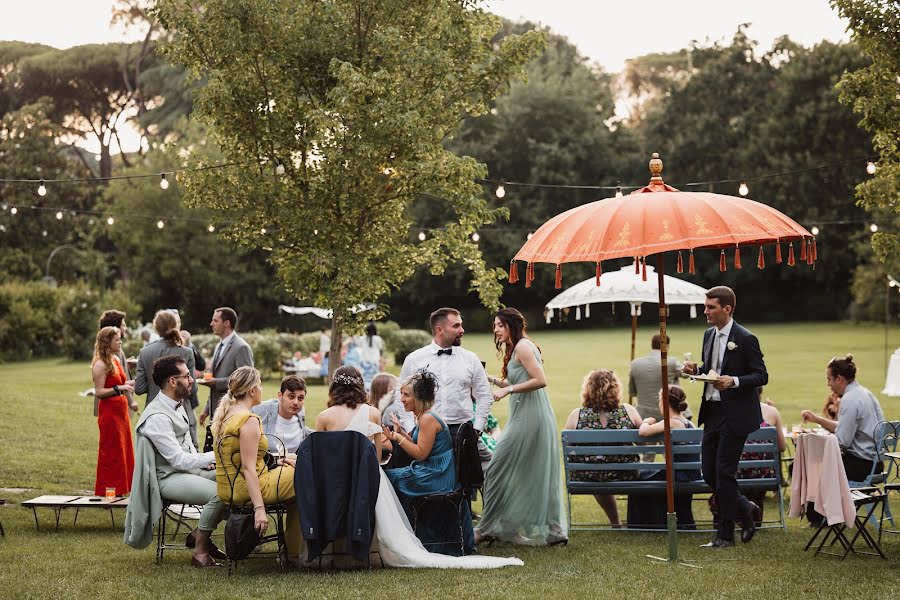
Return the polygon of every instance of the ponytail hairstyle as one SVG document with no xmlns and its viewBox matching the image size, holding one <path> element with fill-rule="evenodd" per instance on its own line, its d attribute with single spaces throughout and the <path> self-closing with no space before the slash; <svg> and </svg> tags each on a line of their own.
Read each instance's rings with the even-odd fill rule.
<svg viewBox="0 0 900 600">
<path fill-rule="evenodd" d="M 668 399 L 669 405 L 672 410 L 681 413 L 688 409 L 688 405 L 685 392 L 680 386 L 674 385 L 670 385 L 668 389 L 669 390 Z"/>
<path fill-rule="evenodd" d="M 338 405 L 344 405 L 351 409 L 355 409 L 358 405 L 367 403 L 367 396 L 365 390 L 363 378 L 359 370 L 355 366 L 346 365 L 337 369 L 334 374 L 328 392 L 328 399 L 327 406 L 330 407 Z"/>
<path fill-rule="evenodd" d="M 433 373 L 423 368 L 407 378 L 402 385 L 402 387 L 409 387 L 415 402 L 416 407 L 421 414 L 430 409 L 433 405 L 435 401 L 435 395 L 438 388 L 437 378 Z"/>
<path fill-rule="evenodd" d="M 214 436 L 217 440 L 221 433 L 225 416 L 236 402 L 247 397 L 253 388 L 261 385 L 261 379 L 260 372 L 252 366 L 242 366 L 235 370 L 228 379 L 228 390 L 226 394 L 220 401 L 211 423 L 211 428 Z"/>
<path fill-rule="evenodd" d="M 183 346 L 183 340 L 180 334 L 181 323 L 178 314 L 168 309 L 157 311 L 154 317 L 153 322 L 154 328 L 160 337 L 166 341 L 169 346 Z"/>
</svg>

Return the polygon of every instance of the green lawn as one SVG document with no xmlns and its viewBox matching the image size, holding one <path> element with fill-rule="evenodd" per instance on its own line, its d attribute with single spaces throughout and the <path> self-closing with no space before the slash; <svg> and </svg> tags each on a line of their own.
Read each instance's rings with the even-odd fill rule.
<svg viewBox="0 0 900 600">
<path fill-rule="evenodd" d="M 805 522 L 790 519 L 788 532 L 761 531 L 751 545 L 711 555 L 698 549 L 706 534 L 681 534 L 681 557 L 698 560 L 701 570 L 650 563 L 643 555 L 665 553 L 665 535 L 610 532 L 575 532 L 568 548 L 523 548 L 498 545 L 485 553 L 520 556 L 527 566 L 496 571 L 452 572 L 397 570 L 319 574 L 276 574 L 274 564 L 260 561 L 245 565 L 236 576 L 227 577 L 224 572 L 198 572 L 187 566 L 189 554 L 172 552 L 161 567 L 153 564 L 153 549 L 138 551 L 126 547 L 105 514 L 81 514 L 75 527 L 65 512 L 60 533 L 35 532 L 32 514 L 16 504 L 41 493 L 75 493 L 93 488 L 98 434 L 90 400 L 76 393 L 90 386 L 88 365 L 52 360 L 0 365 L 4 394 L 0 402 L 0 488 L 28 488 L 24 492 L 0 492 L 11 503 L 0 508 L 7 536 L 0 540 L 0 596 L 7 598 L 98 598 L 153 597 L 266 598 L 308 596 L 339 597 L 405 596 L 411 591 L 467 597 L 534 597 L 538 596 L 718 598 L 771 596 L 810 597 L 868 597 L 895 592 L 900 555 L 900 535 L 886 536 L 885 547 L 889 560 L 852 557 L 842 564 L 832 557 L 813 557 L 801 550 L 810 534 Z M 825 397 L 824 366 L 831 356 L 852 352 L 860 368 L 858 380 L 878 395 L 887 417 L 900 418 L 899 401 L 879 395 L 884 382 L 883 327 L 830 324 L 748 326 L 759 336 L 771 377 L 766 394 L 775 401 L 788 425 L 798 422 L 801 408 L 819 409 Z M 582 377 L 593 367 L 611 367 L 626 379 L 630 341 L 628 330 L 606 330 L 538 333 L 535 341 L 542 347 L 550 397 L 560 426 L 576 405 Z M 699 357 L 702 325 L 669 329 L 676 357 L 688 351 Z M 464 344 L 487 361 L 489 371 L 497 375 L 499 368 L 490 337 L 483 334 L 467 334 Z M 306 414 L 311 422 L 324 405 L 326 388 L 315 386 L 310 391 Z M 592 499 L 581 497 L 574 503 L 579 520 L 602 518 Z M 638 353 L 649 347 L 650 327 L 638 330 Z M 685 389 L 695 410 L 700 387 L 688 384 Z M 508 412 L 503 401 L 494 408 L 502 424 Z M 266 396 L 277 392 L 276 380 L 265 381 Z M 41 512 L 42 525 L 50 525 L 50 511 Z M 703 517 L 703 503 L 695 503 L 695 514 Z M 900 515 L 900 501 L 893 502 L 895 514 Z M 896 343 L 899 331 L 893 330 L 889 339 Z M 770 498 L 766 512 L 775 509 Z"/>
</svg>

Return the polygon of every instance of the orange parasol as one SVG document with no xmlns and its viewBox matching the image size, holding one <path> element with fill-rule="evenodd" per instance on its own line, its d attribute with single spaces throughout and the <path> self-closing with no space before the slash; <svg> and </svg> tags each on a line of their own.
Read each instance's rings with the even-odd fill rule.
<svg viewBox="0 0 900 600">
<path fill-rule="evenodd" d="M 599 200 L 561 213 L 543 224 L 524 245 L 511 261 L 509 281 L 515 284 L 519 279 L 517 261 L 525 261 L 525 286 L 529 287 L 534 278 L 534 262 L 556 264 L 556 289 L 562 288 L 562 264 L 572 262 L 591 262 L 596 264 L 595 285 L 602 285 L 602 260 L 634 257 L 636 273 L 641 270 L 646 281 L 646 256 L 655 254 L 659 293 L 659 314 L 661 346 L 661 368 L 664 398 L 668 395 L 665 292 L 664 287 L 665 252 L 677 251 L 677 272 L 683 272 L 683 252 L 688 252 L 688 272 L 694 273 L 694 250 L 702 248 L 721 249 L 719 259 L 720 271 L 727 269 L 726 249 L 734 251 L 733 268 L 741 269 L 741 247 L 756 246 L 757 268 L 765 268 L 764 245 L 773 244 L 775 263 L 782 263 L 782 244 L 787 243 L 788 265 L 795 266 L 795 243 L 799 248 L 799 260 L 814 266 L 817 256 L 815 239 L 810 232 L 784 214 L 765 204 L 747 199 L 712 193 L 679 191 L 663 182 L 661 175 L 663 164 L 655 152 L 649 164 L 652 176 L 649 185 L 626 196 Z M 668 403 L 664 402 L 664 415 L 669 545 L 669 561 L 677 561 L 677 537 L 674 510 L 673 466 Z"/>
</svg>

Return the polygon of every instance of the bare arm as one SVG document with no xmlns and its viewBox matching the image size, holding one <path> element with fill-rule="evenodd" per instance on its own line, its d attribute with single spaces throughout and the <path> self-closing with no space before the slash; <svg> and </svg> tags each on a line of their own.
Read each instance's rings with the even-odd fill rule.
<svg viewBox="0 0 900 600">
<path fill-rule="evenodd" d="M 622 406 L 624 407 L 627 414 L 631 420 L 635 427 L 639 427 L 642 423 L 642 419 L 636 408 L 630 404 L 623 404 Z"/>
<path fill-rule="evenodd" d="M 639 429 L 639 435 L 642 437 L 652 437 L 663 433 L 665 428 L 664 421 L 656 421 L 654 418 L 650 417 L 640 424 Z M 679 419 L 674 418 L 670 418 L 670 429 L 677 429 L 684 428 L 683 422 Z"/>
<path fill-rule="evenodd" d="M 98 399 L 102 399 L 122 395 L 127 391 L 133 391 L 133 386 L 126 382 L 118 386 L 120 392 L 118 392 L 112 387 L 104 387 L 107 373 L 106 364 L 99 360 L 92 365 L 92 378 L 95 390 L 95 395 Z"/>
<path fill-rule="evenodd" d="M 250 498 L 254 508 L 254 525 L 261 535 L 268 527 L 268 518 L 265 512 L 265 507 L 256 468 L 257 455 L 261 436 L 259 418 L 249 417 L 239 431 L 241 466 L 241 472 L 244 477 Z"/>
<path fill-rule="evenodd" d="M 575 408 L 569 415 L 564 427 L 566 429 L 576 429 L 577 427 L 578 417 L 580 410 L 579 408 Z"/>
<path fill-rule="evenodd" d="M 397 432 L 390 433 L 392 439 L 400 444 L 404 451 L 413 459 L 421 461 L 427 458 L 430 454 L 437 434 L 441 428 L 440 423 L 431 415 L 427 413 L 420 416 L 418 425 L 419 431 L 418 438 L 418 442 L 414 442 L 409 438 Z M 386 429 L 385 434 L 389 435 Z"/>
<path fill-rule="evenodd" d="M 533 391 L 546 387 L 546 378 L 541 364 L 534 353 L 533 344 L 530 340 L 522 339 L 516 346 L 514 353 L 515 358 L 522 364 L 530 378 L 524 382 L 499 389 L 494 394 L 494 398 L 498 400 L 512 393 Z"/>
<path fill-rule="evenodd" d="M 830 432 L 834 433 L 838 425 L 838 421 L 832 420 L 819 415 L 810 410 L 802 410 L 801 415 L 804 422 L 815 422 Z"/>
</svg>

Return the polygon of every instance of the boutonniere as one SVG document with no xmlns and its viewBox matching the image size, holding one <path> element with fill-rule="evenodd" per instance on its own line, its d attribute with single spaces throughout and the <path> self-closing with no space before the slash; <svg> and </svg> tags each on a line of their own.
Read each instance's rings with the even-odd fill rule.
<svg viewBox="0 0 900 600">
<path fill-rule="evenodd" d="M 738 346 L 738 345 L 732 341 L 729 341 L 726 346 L 727 349 L 730 350 L 734 350 L 739 347 Z"/>
</svg>

